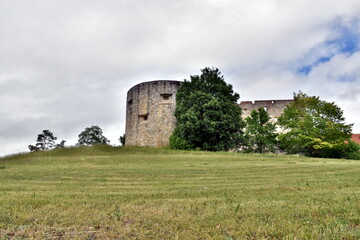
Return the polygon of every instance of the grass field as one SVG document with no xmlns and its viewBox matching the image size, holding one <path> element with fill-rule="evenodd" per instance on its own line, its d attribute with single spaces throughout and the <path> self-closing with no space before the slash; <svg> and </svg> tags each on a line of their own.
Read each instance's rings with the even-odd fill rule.
<svg viewBox="0 0 360 240">
<path fill-rule="evenodd" d="M 317 159 L 293 156 L 264 155 L 175 151 L 163 149 L 133 148 L 124 148 L 105 146 L 73 148 L 19 155 L 0 159 L 0 239 L 214 239 L 360 239 L 360 161 L 325 159 Z"/>
</svg>

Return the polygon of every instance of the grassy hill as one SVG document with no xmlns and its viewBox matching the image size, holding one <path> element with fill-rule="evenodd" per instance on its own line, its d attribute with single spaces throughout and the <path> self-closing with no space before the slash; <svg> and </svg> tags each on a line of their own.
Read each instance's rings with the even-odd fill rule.
<svg viewBox="0 0 360 240">
<path fill-rule="evenodd" d="M 181 239 L 360 239 L 360 161 L 308 158 L 296 156 L 288 156 L 176 151 L 164 149 L 134 148 L 124 148 L 104 146 L 62 149 L 0 158 L 0 239 Z"/>
</svg>

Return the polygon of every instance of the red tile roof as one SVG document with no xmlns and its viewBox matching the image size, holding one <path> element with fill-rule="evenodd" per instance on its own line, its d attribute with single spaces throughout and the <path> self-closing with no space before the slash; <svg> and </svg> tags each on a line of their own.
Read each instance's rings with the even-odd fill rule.
<svg viewBox="0 0 360 240">
<path fill-rule="evenodd" d="M 360 144 L 360 134 L 353 134 L 351 138 L 351 140 Z"/>
</svg>

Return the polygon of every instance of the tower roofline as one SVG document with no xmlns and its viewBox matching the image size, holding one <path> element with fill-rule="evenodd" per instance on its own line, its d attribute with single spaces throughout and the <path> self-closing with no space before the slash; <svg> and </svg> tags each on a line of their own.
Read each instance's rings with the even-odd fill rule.
<svg viewBox="0 0 360 240">
<path fill-rule="evenodd" d="M 182 83 L 185 81 L 173 80 L 150 80 L 152 81 L 147 81 L 139 83 L 135 85 L 128 90 L 129 93 L 132 89 L 144 84 L 151 84 L 157 82 L 169 82 L 178 83 Z"/>
</svg>

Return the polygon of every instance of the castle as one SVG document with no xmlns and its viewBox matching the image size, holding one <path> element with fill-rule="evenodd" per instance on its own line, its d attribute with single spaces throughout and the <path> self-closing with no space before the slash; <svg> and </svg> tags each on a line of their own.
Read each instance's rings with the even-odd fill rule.
<svg viewBox="0 0 360 240">
<path fill-rule="evenodd" d="M 293 102 L 293 100 L 292 99 L 288 99 L 286 100 L 258 100 L 254 101 L 254 103 L 251 101 L 242 101 L 239 105 L 242 109 L 242 118 L 245 118 L 244 119 L 251 114 L 252 110 L 261 108 L 261 107 L 265 109 L 268 113 L 271 119 L 269 120 L 272 122 L 276 122 L 277 118 L 280 117 L 284 110 L 286 106 L 287 105 Z"/>
<path fill-rule="evenodd" d="M 169 145 L 169 139 L 176 125 L 176 119 L 174 115 L 176 104 L 176 93 L 183 82 L 172 80 L 155 80 L 157 81 L 144 82 L 136 85 L 129 90 L 127 94 L 126 117 L 126 128 L 125 132 L 126 138 L 126 145 L 160 147 Z M 242 109 L 242 117 L 245 118 L 250 115 L 251 111 L 262 107 L 267 110 L 273 122 L 281 115 L 286 106 L 294 100 L 259 100 L 254 102 L 248 101 L 242 101 L 239 105 Z"/>
</svg>

